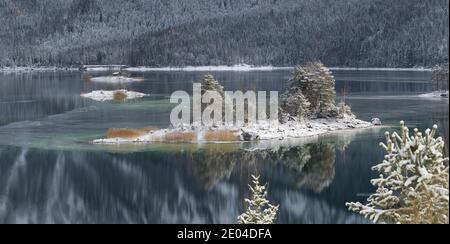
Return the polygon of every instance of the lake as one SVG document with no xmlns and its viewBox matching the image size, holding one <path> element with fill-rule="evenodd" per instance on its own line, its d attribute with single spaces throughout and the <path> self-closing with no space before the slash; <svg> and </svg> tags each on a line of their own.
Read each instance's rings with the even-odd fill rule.
<svg viewBox="0 0 450 244">
<path fill-rule="evenodd" d="M 204 72 L 146 72 L 133 75 L 145 77 L 145 81 L 121 85 L 91 83 L 83 81 L 81 72 L 48 72 L 9 74 L 0 74 L 0 223 L 236 223 L 238 215 L 245 210 L 244 199 L 250 196 L 249 186 L 252 174 L 260 174 L 263 182 L 269 182 L 269 200 L 281 206 L 277 223 L 368 223 L 363 218 L 348 211 L 344 203 L 350 201 L 364 201 L 374 189 L 369 182 L 374 175 L 370 168 L 383 160 L 383 150 L 377 146 L 384 138 L 384 130 L 396 130 L 400 120 L 405 120 L 409 127 L 417 127 L 423 130 L 437 124 L 448 146 L 449 99 L 422 98 L 417 95 L 431 91 L 429 83 L 431 72 L 419 71 L 335 71 L 338 100 L 347 102 L 360 119 L 369 120 L 379 117 L 388 128 L 378 128 L 331 134 L 326 136 L 299 140 L 290 146 L 276 145 L 266 150 L 254 151 L 251 144 L 198 145 L 182 144 L 120 145 L 90 145 L 90 140 L 104 137 L 108 128 L 139 128 L 148 126 L 167 127 L 169 123 L 169 114 L 174 105 L 169 103 L 170 93 L 179 90 L 191 91 L 193 82 L 200 80 Z M 250 90 L 283 91 L 291 72 L 280 70 L 259 72 L 212 72 L 227 90 Z M 147 98 L 126 102 L 97 102 L 80 97 L 81 93 L 102 89 L 107 90 L 123 88 L 150 94 Z"/>
</svg>

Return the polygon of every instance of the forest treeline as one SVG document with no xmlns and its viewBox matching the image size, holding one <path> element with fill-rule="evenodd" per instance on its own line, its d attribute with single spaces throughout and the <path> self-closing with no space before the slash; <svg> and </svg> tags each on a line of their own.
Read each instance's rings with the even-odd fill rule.
<svg viewBox="0 0 450 244">
<path fill-rule="evenodd" d="M 65 66 L 83 64 L 124 64 L 136 66 L 228 65 L 242 63 L 261 65 L 290 66 L 313 60 L 322 60 L 326 66 L 376 67 L 430 67 L 438 63 L 448 63 L 449 13 L 449 0 L 443 0 L 223 0 L 9 0 L 0 0 L 0 66 Z"/>
</svg>

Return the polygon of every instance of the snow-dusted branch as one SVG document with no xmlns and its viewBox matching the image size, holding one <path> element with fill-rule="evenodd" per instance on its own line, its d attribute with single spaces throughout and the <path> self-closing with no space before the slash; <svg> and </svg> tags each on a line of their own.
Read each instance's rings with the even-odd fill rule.
<svg viewBox="0 0 450 244">
<path fill-rule="evenodd" d="M 267 185 L 260 185 L 260 176 L 252 176 L 253 180 L 253 186 L 249 186 L 252 193 L 252 199 L 245 199 L 245 201 L 248 205 L 247 211 L 238 217 L 238 224 L 272 224 L 275 222 L 279 207 L 271 204 L 267 199 L 268 189 Z"/>
<path fill-rule="evenodd" d="M 449 223 L 449 158 L 444 156 L 445 141 L 440 137 L 435 139 L 437 126 L 422 133 L 416 128 L 410 136 L 410 131 L 402 120 L 401 125 L 401 134 L 386 132 L 386 143 L 379 143 L 387 153 L 383 162 L 375 166 L 373 170 L 380 173 L 380 177 L 371 181 L 378 190 L 369 197 L 366 205 L 359 203 L 346 203 L 350 210 L 360 214 L 376 223 L 424 224 Z"/>
</svg>

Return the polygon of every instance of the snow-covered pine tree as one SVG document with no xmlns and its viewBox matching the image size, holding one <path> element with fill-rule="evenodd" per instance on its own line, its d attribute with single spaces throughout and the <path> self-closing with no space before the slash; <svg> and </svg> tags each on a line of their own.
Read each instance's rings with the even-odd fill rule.
<svg viewBox="0 0 450 244">
<path fill-rule="evenodd" d="M 339 110 L 336 105 L 335 79 L 329 69 L 324 66 L 321 62 L 309 62 L 304 67 L 300 66 L 297 66 L 294 71 L 292 76 L 289 81 L 288 87 L 286 93 L 281 96 L 281 107 L 280 112 L 282 116 L 282 120 L 286 120 L 286 117 L 294 118 L 301 121 L 305 121 L 308 117 L 317 118 L 333 118 L 339 116 Z"/>
<path fill-rule="evenodd" d="M 202 88 L 202 95 L 204 95 L 206 91 L 215 91 L 219 93 L 219 94 L 223 96 L 224 94 L 224 87 L 216 80 L 212 74 L 205 74 L 201 82 Z"/>
<path fill-rule="evenodd" d="M 302 66 L 297 66 L 294 70 L 292 76 L 288 82 L 288 87 L 285 93 L 281 96 L 280 101 L 280 116 L 281 122 L 285 122 L 289 120 L 295 120 L 303 123 L 308 121 L 309 113 L 310 104 L 311 105 L 304 95 L 302 87 L 304 80 L 308 78 L 305 70 Z"/>
<path fill-rule="evenodd" d="M 313 81 L 319 83 L 316 85 L 319 89 L 317 94 L 314 95 L 318 98 L 318 110 L 315 115 L 320 118 L 335 117 L 338 115 L 338 110 L 336 106 L 336 101 L 335 80 L 333 75 L 331 71 L 320 62 L 315 62 L 310 64 L 311 68 L 313 69 L 312 78 Z"/>
<path fill-rule="evenodd" d="M 387 144 L 380 144 L 387 153 L 383 162 L 372 169 L 380 173 L 380 178 L 372 180 L 371 183 L 377 188 L 376 193 L 370 196 L 366 205 L 359 203 L 346 203 L 350 210 L 360 214 L 376 223 L 424 224 L 449 224 L 449 158 L 444 156 L 443 151 L 446 144 L 441 137 L 435 138 L 437 128 L 436 124 L 432 130 L 428 129 L 424 134 L 415 129 L 412 136 L 402 120 L 401 125 L 401 134 L 385 132 Z"/>
<path fill-rule="evenodd" d="M 280 105 L 280 121 L 283 123 L 288 121 L 293 120 L 303 123 L 307 123 L 308 119 L 309 111 L 309 103 L 303 95 L 299 89 L 293 89 L 289 90 L 280 97 L 281 102 Z"/>
<path fill-rule="evenodd" d="M 201 82 L 202 87 L 201 92 L 202 97 L 207 91 L 214 91 L 219 93 L 222 97 L 223 100 L 224 96 L 224 87 L 216 80 L 212 74 L 205 74 Z M 203 103 L 202 101 L 202 112 L 209 106 L 213 103 Z"/>
<path fill-rule="evenodd" d="M 432 77 L 433 89 L 436 91 L 448 91 L 449 89 L 449 65 L 448 63 L 446 64 L 437 65 L 433 68 Z"/>
<path fill-rule="evenodd" d="M 252 199 L 244 199 L 248 205 L 247 211 L 238 217 L 238 224 L 273 224 L 275 221 L 278 212 L 279 206 L 275 206 L 271 204 L 267 199 L 267 185 L 260 185 L 259 176 L 252 175 L 253 181 L 254 186 L 249 186 L 252 193 Z"/>
<path fill-rule="evenodd" d="M 349 106 L 343 102 L 342 102 L 337 105 L 338 110 L 338 118 L 347 119 L 345 118 L 352 119 L 356 119 L 356 115 L 354 114 L 353 113 L 350 106 Z"/>
</svg>

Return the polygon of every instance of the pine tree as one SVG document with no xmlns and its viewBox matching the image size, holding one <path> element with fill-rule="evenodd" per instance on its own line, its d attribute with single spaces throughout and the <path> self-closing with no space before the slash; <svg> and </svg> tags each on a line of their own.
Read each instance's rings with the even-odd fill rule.
<svg viewBox="0 0 450 244">
<path fill-rule="evenodd" d="M 433 89 L 436 91 L 444 91 L 449 89 L 449 65 L 448 63 L 446 64 L 438 65 L 433 68 L 432 77 Z"/>
<path fill-rule="evenodd" d="M 317 117 L 336 117 L 338 114 L 338 110 L 336 106 L 336 101 L 335 80 L 333 75 L 332 77 L 332 72 L 320 62 L 314 62 L 313 65 L 316 71 L 319 90 L 318 97 L 319 95 L 319 103 L 318 108 Z"/>
<path fill-rule="evenodd" d="M 387 144 L 380 144 L 387 153 L 383 162 L 372 169 L 380 173 L 380 178 L 372 180 L 371 183 L 377 188 L 376 193 L 369 196 L 367 205 L 359 203 L 346 203 L 350 210 L 360 214 L 376 223 L 424 224 L 449 224 L 449 159 L 444 157 L 443 151 L 446 144 L 441 137 L 435 138 L 437 126 L 434 126 L 432 130 L 427 129 L 424 135 L 415 128 L 413 137 L 409 135 L 409 130 L 401 121 L 401 136 L 396 133 L 391 134 L 387 132 L 386 137 Z"/>
<path fill-rule="evenodd" d="M 329 69 L 324 66 L 321 62 L 309 62 L 304 67 L 300 66 L 296 67 L 288 83 L 288 88 L 281 98 L 281 104 L 280 111 L 283 122 L 291 118 L 304 122 L 309 118 L 336 118 L 339 114 L 339 110 L 336 105 L 335 79 Z"/>
<path fill-rule="evenodd" d="M 201 92 L 202 97 L 207 91 L 214 91 L 219 93 L 223 100 L 224 96 L 224 87 L 216 80 L 212 74 L 206 74 L 203 78 L 201 82 L 202 87 Z M 202 112 L 204 111 L 206 107 L 210 106 L 213 103 L 203 103 L 202 101 Z"/>
<path fill-rule="evenodd" d="M 281 96 L 280 101 L 280 114 L 281 122 L 286 122 L 289 120 L 295 120 L 301 122 L 307 122 L 309 115 L 309 109 L 311 105 L 302 92 L 308 90 L 304 86 L 304 82 L 307 78 L 307 74 L 304 68 L 298 65 L 294 70 L 292 76 L 288 82 L 288 87 L 285 93 Z"/>
<path fill-rule="evenodd" d="M 223 96 L 224 94 L 224 87 L 216 80 L 212 74 L 206 74 L 203 78 L 201 82 L 202 86 L 202 95 L 204 95 L 206 91 L 215 91 L 219 93 L 219 94 Z"/>
<path fill-rule="evenodd" d="M 321 62 L 310 62 L 302 69 L 301 73 L 300 85 L 302 92 L 310 103 L 310 116 L 322 118 L 323 117 L 335 117 L 338 115 L 335 101 L 336 97 L 335 86 L 335 81 L 333 76 L 329 69 L 324 66 Z"/>
<path fill-rule="evenodd" d="M 281 96 L 280 101 L 281 99 L 280 110 L 280 118 L 282 123 L 292 120 L 298 121 L 302 123 L 307 123 L 308 119 L 309 109 L 310 104 L 303 95 L 298 89 L 290 90 Z"/>
<path fill-rule="evenodd" d="M 267 199 L 267 185 L 262 186 L 259 181 L 260 177 L 252 176 L 254 186 L 249 186 L 253 194 L 252 199 L 244 199 L 248 205 L 247 211 L 238 217 L 238 224 L 273 224 L 276 218 L 278 212 L 279 206 L 271 205 Z"/>
</svg>

